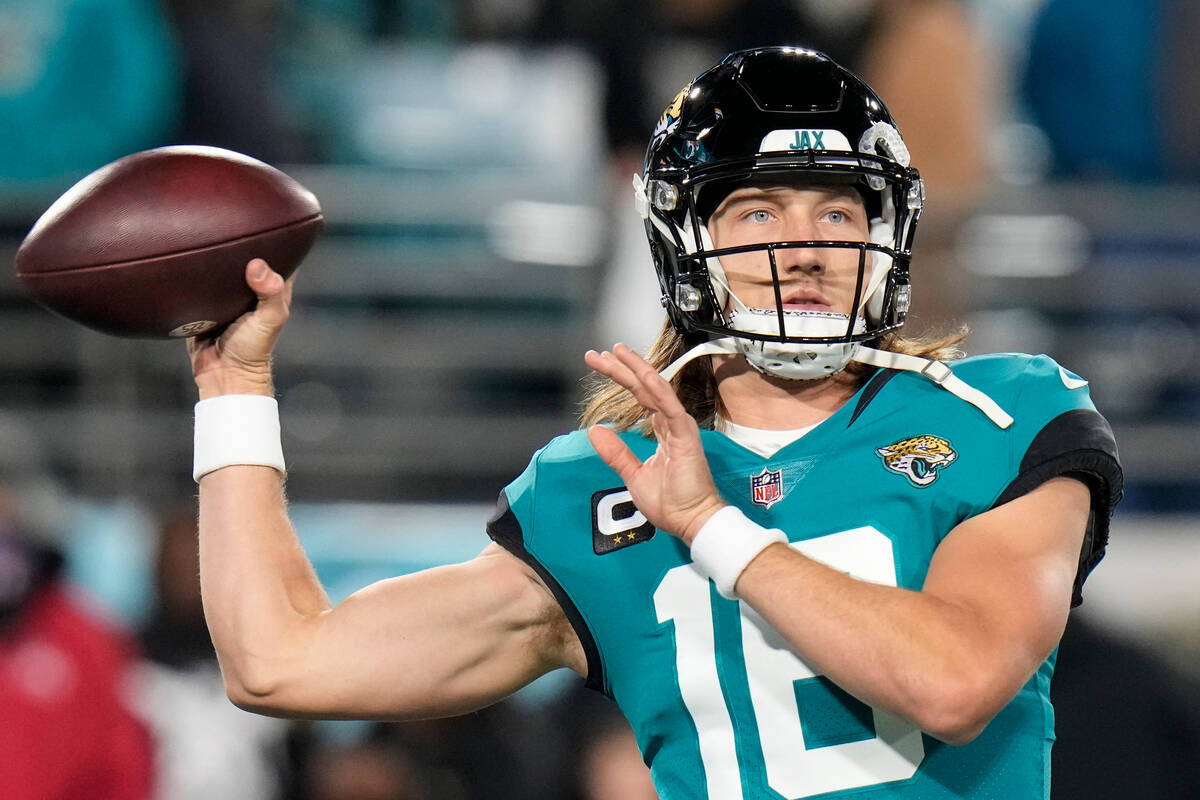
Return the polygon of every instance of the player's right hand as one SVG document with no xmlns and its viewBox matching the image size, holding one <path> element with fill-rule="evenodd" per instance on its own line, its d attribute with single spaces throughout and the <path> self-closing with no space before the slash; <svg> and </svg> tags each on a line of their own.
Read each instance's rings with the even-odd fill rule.
<svg viewBox="0 0 1200 800">
<path fill-rule="evenodd" d="M 601 425 L 592 426 L 587 433 L 589 440 L 600 456 L 619 476 L 631 494 L 635 505 L 655 527 L 678 537 L 689 546 L 700 528 L 714 513 L 725 505 L 716 488 L 704 452 L 697 423 L 684 408 L 672 387 L 638 354 L 623 344 L 617 344 L 611 352 L 585 354 L 585 362 L 595 371 L 612 379 L 631 392 L 647 413 L 657 441 L 657 451 L 643 463 L 611 428 Z"/>
<path fill-rule="evenodd" d="M 292 279 L 285 280 L 261 259 L 253 259 L 247 265 L 245 275 L 247 284 L 258 298 L 256 307 L 238 318 L 216 336 L 189 337 L 187 346 L 193 373 L 201 399 L 224 394 L 273 394 L 271 371 L 271 354 L 283 326 L 288 319 L 292 292 Z"/>
</svg>

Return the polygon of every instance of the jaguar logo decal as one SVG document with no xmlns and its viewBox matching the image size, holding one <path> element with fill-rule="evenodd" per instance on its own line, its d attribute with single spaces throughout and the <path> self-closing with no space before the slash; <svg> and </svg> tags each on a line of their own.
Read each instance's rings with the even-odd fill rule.
<svg viewBox="0 0 1200 800">
<path fill-rule="evenodd" d="M 675 97 L 669 105 L 664 111 L 657 124 L 654 133 L 655 136 L 659 135 L 670 130 L 678 120 L 681 112 L 683 102 L 691 88 L 691 83 L 688 83 Z"/>
<path fill-rule="evenodd" d="M 899 441 L 884 447 L 877 448 L 875 452 L 882 460 L 887 469 L 905 476 L 914 486 L 925 487 L 937 480 L 940 472 L 956 460 L 957 454 L 948 441 L 934 435 L 922 435 Z"/>
</svg>

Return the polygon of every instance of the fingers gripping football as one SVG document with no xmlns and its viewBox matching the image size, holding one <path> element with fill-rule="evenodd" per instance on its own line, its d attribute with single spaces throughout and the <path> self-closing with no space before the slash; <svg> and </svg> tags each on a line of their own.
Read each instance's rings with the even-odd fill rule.
<svg viewBox="0 0 1200 800">
<path fill-rule="evenodd" d="M 628 347 L 618 343 L 611 353 L 590 351 L 585 356 L 586 363 L 597 372 L 610 378 L 631 392 L 646 411 L 657 441 L 657 451 L 643 463 L 612 429 L 596 425 L 588 430 L 589 440 L 603 460 L 618 474 L 629 490 L 638 509 L 657 527 L 681 538 L 688 544 L 707 519 L 725 504 L 715 487 L 701 443 L 697 424 L 684 408 L 670 385 L 643 359 Z"/>
<path fill-rule="evenodd" d="M 239 317 L 216 337 L 193 337 L 188 340 L 188 350 L 201 399 L 222 394 L 244 393 L 253 394 L 271 394 L 273 390 L 271 379 L 271 354 L 280 333 L 289 316 L 292 291 L 292 279 L 285 280 L 261 259 L 253 259 L 247 265 L 245 275 L 247 284 L 258 298 L 255 308 Z"/>
</svg>

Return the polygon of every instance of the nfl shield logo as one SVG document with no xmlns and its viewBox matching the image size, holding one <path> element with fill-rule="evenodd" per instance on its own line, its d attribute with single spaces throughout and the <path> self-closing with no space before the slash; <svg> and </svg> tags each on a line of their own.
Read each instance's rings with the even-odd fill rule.
<svg viewBox="0 0 1200 800">
<path fill-rule="evenodd" d="M 772 471 L 764 468 L 763 472 L 758 475 L 750 477 L 752 502 L 765 508 L 769 508 L 775 503 L 782 499 L 782 470 Z"/>
</svg>

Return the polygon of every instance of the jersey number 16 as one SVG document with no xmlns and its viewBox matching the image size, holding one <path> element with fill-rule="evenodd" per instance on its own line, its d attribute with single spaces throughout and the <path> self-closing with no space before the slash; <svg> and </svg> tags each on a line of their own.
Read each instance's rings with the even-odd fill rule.
<svg viewBox="0 0 1200 800">
<path fill-rule="evenodd" d="M 854 789 L 913 777 L 925 754 L 921 731 L 897 715 L 870 708 L 875 735 L 837 743 L 807 742 L 795 682 L 819 677 L 755 611 L 740 602 L 741 645 L 745 668 L 745 684 L 722 674 L 715 652 L 715 624 L 710 583 L 688 563 L 666 573 L 652 596 L 660 624 L 672 620 L 675 626 L 676 668 L 682 700 L 695 725 L 710 799 L 743 798 L 743 777 L 738 748 L 746 759 L 751 745 L 737 740 L 726 693 L 747 692 L 754 717 L 768 787 L 791 800 L 834 791 Z M 794 549 L 863 580 L 896 586 L 896 574 L 891 540 L 873 527 L 864 527 L 790 544 Z"/>
</svg>

